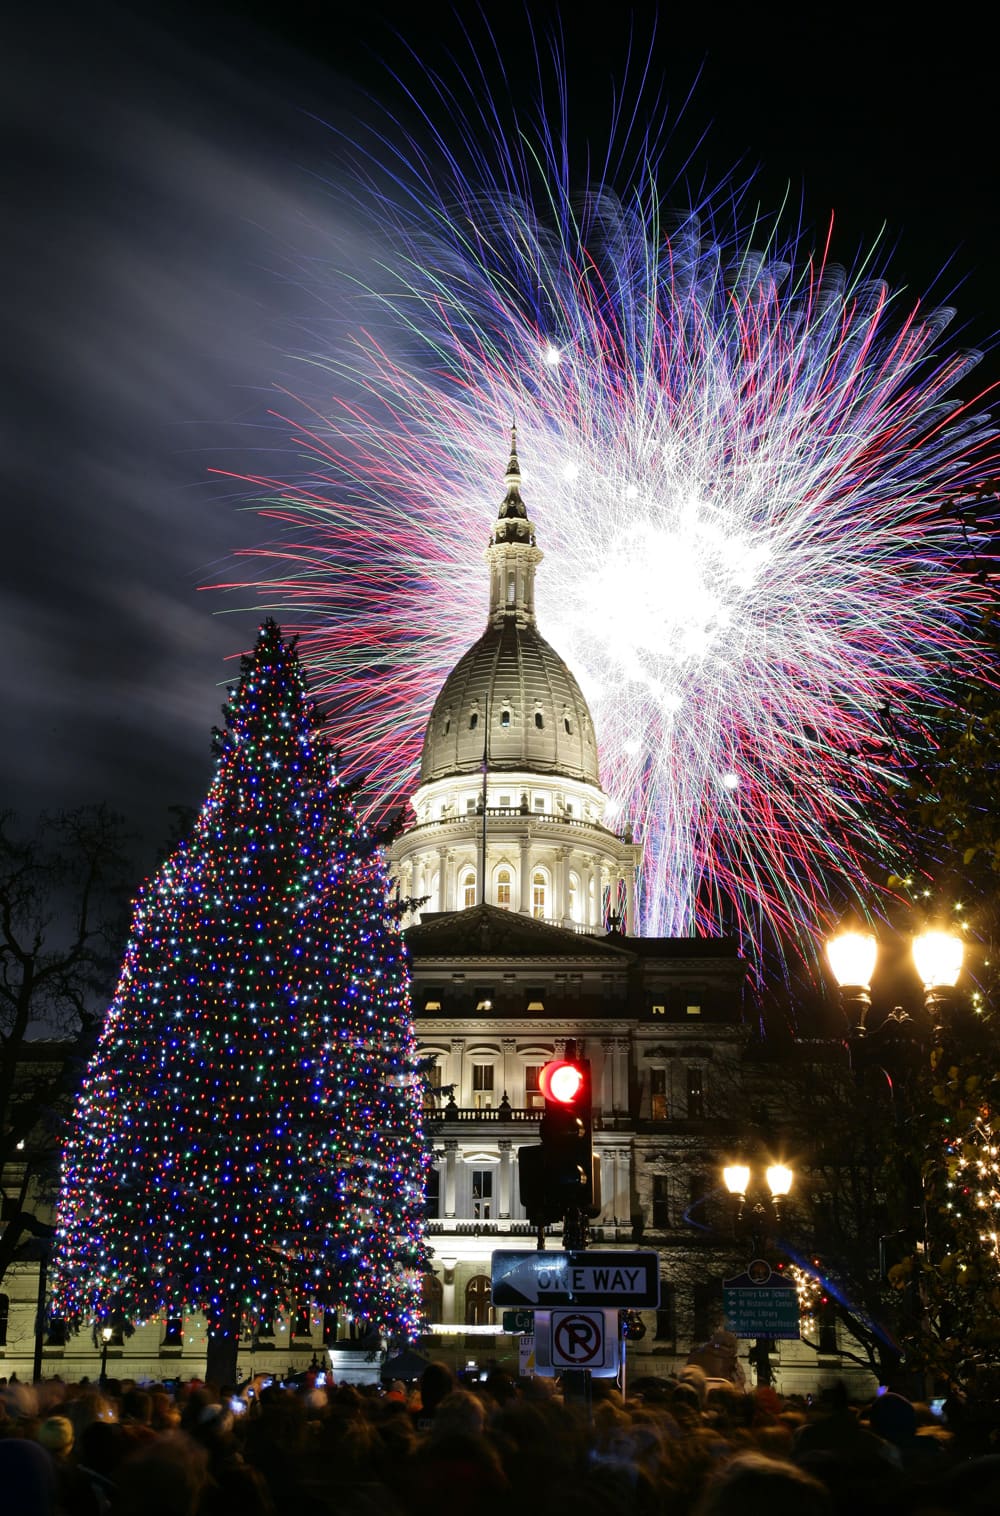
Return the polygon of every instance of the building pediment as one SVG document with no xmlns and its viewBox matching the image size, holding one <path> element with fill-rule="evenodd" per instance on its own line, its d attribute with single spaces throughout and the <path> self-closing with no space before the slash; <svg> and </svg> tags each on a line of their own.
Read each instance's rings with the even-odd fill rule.
<svg viewBox="0 0 1000 1516">
<path fill-rule="evenodd" d="M 532 958 L 572 957 L 578 961 L 602 959 L 619 964 L 631 958 L 627 938 L 584 935 L 515 912 L 484 904 L 456 911 L 423 914 L 420 923 L 410 927 L 404 932 L 408 948 L 413 959 L 452 957 L 478 958 Z"/>
</svg>

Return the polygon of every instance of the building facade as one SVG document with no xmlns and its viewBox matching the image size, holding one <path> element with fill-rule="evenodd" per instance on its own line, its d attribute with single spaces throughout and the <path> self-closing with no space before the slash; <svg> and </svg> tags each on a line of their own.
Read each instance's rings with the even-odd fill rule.
<svg viewBox="0 0 1000 1516">
<path fill-rule="evenodd" d="M 629 1349 L 638 1371 L 666 1375 L 722 1325 L 722 1280 L 739 1272 L 747 1259 L 733 1239 L 731 1199 L 722 1188 L 721 1167 L 735 1156 L 764 1157 L 766 1145 L 744 1012 L 744 966 L 731 942 L 696 939 L 650 939 L 635 935 L 635 880 L 641 852 L 630 835 L 607 825 L 612 808 L 600 782 L 594 721 L 574 676 L 540 633 L 535 616 L 535 572 L 543 557 L 521 495 L 515 436 L 503 496 L 486 555 L 489 579 L 487 627 L 444 682 L 428 723 L 410 824 L 391 846 L 388 864 L 404 908 L 417 1037 L 428 1074 L 426 1116 L 435 1155 L 427 1193 L 427 1227 L 434 1265 L 424 1284 L 430 1348 L 459 1367 L 517 1366 L 517 1340 L 500 1334 L 490 1295 L 491 1254 L 498 1249 L 532 1249 L 535 1237 L 518 1196 L 517 1148 L 538 1141 L 540 1068 L 572 1042 L 592 1063 L 595 1149 L 601 1197 L 591 1239 L 601 1247 L 654 1247 L 661 1258 L 661 1309 L 644 1313 L 645 1335 Z M 809 1388 L 843 1366 L 829 1330 L 824 1359 L 795 1343 L 776 1349 L 777 1380 L 787 1389 Z"/>
</svg>

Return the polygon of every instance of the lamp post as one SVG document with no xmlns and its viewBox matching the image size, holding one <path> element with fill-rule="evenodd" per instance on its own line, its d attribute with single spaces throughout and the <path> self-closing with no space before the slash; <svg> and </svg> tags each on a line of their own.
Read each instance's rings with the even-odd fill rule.
<svg viewBox="0 0 1000 1516">
<path fill-rule="evenodd" d="M 101 1331 L 102 1347 L 100 1365 L 99 1387 L 103 1392 L 107 1387 L 107 1359 L 109 1346 L 114 1332 L 110 1326 L 104 1326 Z"/>
<path fill-rule="evenodd" d="M 751 1258 L 748 1272 L 753 1276 L 755 1265 L 764 1264 L 766 1280 L 770 1271 L 767 1261 L 763 1256 L 769 1232 L 781 1224 L 783 1204 L 793 1185 L 794 1174 L 791 1168 L 781 1163 L 770 1164 L 763 1175 L 767 1186 L 767 1196 L 759 1187 L 754 1192 L 753 1203 L 748 1207 L 748 1194 L 751 1190 L 752 1171 L 749 1165 L 740 1162 L 727 1165 L 723 1170 L 723 1181 L 734 1202 L 734 1230 L 737 1236 L 750 1236 Z M 774 1339 L 757 1337 L 749 1359 L 756 1369 L 758 1385 L 771 1385 L 774 1377 L 769 1356 L 774 1349 Z"/>
<path fill-rule="evenodd" d="M 827 958 L 839 989 L 852 1043 L 860 1043 L 868 1036 L 867 1015 L 871 1005 L 871 982 L 878 955 L 878 944 L 872 932 L 849 929 L 838 933 L 827 941 Z M 955 988 L 963 965 L 964 943 L 959 934 L 934 928 L 917 935 L 912 941 L 912 958 L 924 988 L 924 1005 L 932 1020 L 933 1030 L 938 1031 L 945 1012 L 953 1005 Z M 901 1018 L 895 1015 L 897 1025 Z"/>
</svg>

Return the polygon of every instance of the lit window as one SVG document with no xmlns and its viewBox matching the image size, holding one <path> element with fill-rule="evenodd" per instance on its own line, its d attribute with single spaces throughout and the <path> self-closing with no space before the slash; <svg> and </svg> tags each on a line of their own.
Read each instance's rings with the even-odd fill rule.
<svg viewBox="0 0 1000 1516">
<path fill-rule="evenodd" d="M 493 1104 L 494 1078 L 494 1069 L 492 1064 L 477 1063 L 473 1064 L 472 1077 L 473 1093 L 473 1104 L 475 1108 L 484 1109 L 492 1108 Z"/>
<path fill-rule="evenodd" d="M 424 1007 L 425 1012 L 440 1012 L 441 1008 L 441 1003 L 440 999 L 435 998 L 426 1000 Z"/>
<path fill-rule="evenodd" d="M 483 1221 L 491 1219 L 493 1196 L 493 1172 L 491 1168 L 472 1169 L 472 1220 Z"/>
<path fill-rule="evenodd" d="M 511 909 L 512 883 L 511 871 L 505 867 L 497 872 L 496 895 L 496 903 L 499 908 L 507 910 Z"/>
<path fill-rule="evenodd" d="M 694 1017 L 701 1015 L 701 1004 L 688 1004 L 686 1007 L 686 1015 Z"/>
<path fill-rule="evenodd" d="M 666 1014 L 666 1008 L 664 1004 L 653 1004 L 651 1007 L 651 1014 L 662 1016 Z"/>
<path fill-rule="evenodd" d="M 474 871 L 468 870 L 463 874 L 461 883 L 463 908 L 468 908 L 474 906 L 476 902 L 476 879 Z"/>
<path fill-rule="evenodd" d="M 544 919 L 546 915 L 547 897 L 546 876 L 540 871 L 536 871 L 532 877 L 532 916 L 537 919 Z"/>
<path fill-rule="evenodd" d="M 544 1098 L 539 1086 L 539 1077 L 543 1065 L 530 1065 L 525 1067 L 525 1078 L 526 1106 L 530 1109 L 542 1109 L 544 1105 Z"/>
<path fill-rule="evenodd" d="M 667 1120 L 667 1071 L 665 1067 L 656 1067 L 650 1070 L 651 1114 L 653 1120 Z"/>
</svg>

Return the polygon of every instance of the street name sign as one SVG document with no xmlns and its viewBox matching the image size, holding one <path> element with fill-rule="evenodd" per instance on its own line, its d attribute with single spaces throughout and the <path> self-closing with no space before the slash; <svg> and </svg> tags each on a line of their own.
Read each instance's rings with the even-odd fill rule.
<svg viewBox="0 0 1000 1516">
<path fill-rule="evenodd" d="M 652 1250 L 634 1250 L 536 1251 L 528 1253 L 496 1250 L 492 1255 L 492 1298 L 494 1306 L 520 1306 L 548 1308 L 555 1306 L 637 1308 L 658 1306 L 660 1301 L 659 1254 Z"/>
<path fill-rule="evenodd" d="M 800 1338 L 798 1290 L 792 1280 L 775 1274 L 759 1260 L 755 1260 L 746 1273 L 723 1282 L 723 1297 L 725 1324 L 728 1330 L 742 1338 L 765 1338 L 795 1340 Z"/>
<path fill-rule="evenodd" d="M 504 1333 L 524 1335 L 532 1335 L 534 1331 L 534 1313 L 530 1310 L 504 1310 L 502 1318 L 502 1329 Z"/>
</svg>

